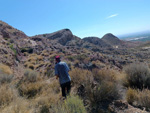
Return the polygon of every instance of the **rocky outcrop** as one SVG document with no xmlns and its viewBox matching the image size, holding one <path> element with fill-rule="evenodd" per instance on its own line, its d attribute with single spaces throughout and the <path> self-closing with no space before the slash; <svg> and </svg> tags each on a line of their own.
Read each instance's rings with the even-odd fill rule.
<svg viewBox="0 0 150 113">
<path fill-rule="evenodd" d="M 126 102 L 121 100 L 117 100 L 113 102 L 109 107 L 110 111 L 114 113 L 149 113 L 147 111 L 139 109 L 140 108 L 136 108 L 130 105 Z"/>
<path fill-rule="evenodd" d="M 46 38 L 51 40 L 55 40 L 55 42 L 62 44 L 60 45 L 65 45 L 70 41 L 75 39 L 77 38 L 73 36 L 72 32 L 68 29 L 64 29 L 60 30 L 56 32 L 48 34 L 37 35 L 32 37 L 34 39 Z"/>
<path fill-rule="evenodd" d="M 121 40 L 117 37 L 110 33 L 109 33 L 105 35 L 101 38 L 105 43 L 106 43 L 110 45 L 115 48 L 126 47 L 125 42 Z"/>
<path fill-rule="evenodd" d="M 14 28 L 6 23 L 2 21 L 0 21 L 0 34 L 5 40 L 6 38 L 6 40 L 11 38 L 12 39 L 16 39 L 25 38 L 28 36 L 26 34 L 21 31 Z"/>
<path fill-rule="evenodd" d="M 97 37 L 87 37 L 82 39 L 85 41 L 91 43 L 100 47 L 110 47 L 112 46 L 106 43 L 106 42 L 101 39 Z"/>
</svg>

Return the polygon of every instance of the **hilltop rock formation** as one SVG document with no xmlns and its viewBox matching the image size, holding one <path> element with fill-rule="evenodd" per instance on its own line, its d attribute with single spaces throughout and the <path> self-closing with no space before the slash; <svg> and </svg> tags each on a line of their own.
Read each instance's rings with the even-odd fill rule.
<svg viewBox="0 0 150 113">
<path fill-rule="evenodd" d="M 54 40 L 62 45 L 66 45 L 67 43 L 68 42 L 77 38 L 73 36 L 72 32 L 68 29 L 64 29 L 57 31 L 53 33 L 47 34 L 38 35 L 31 37 L 35 39 L 36 38 L 40 39 L 41 38 L 46 38 L 52 40 Z"/>
<path fill-rule="evenodd" d="M 83 39 L 83 40 L 98 46 L 101 47 L 110 47 L 112 46 L 106 43 L 106 42 L 101 39 L 97 37 L 86 37 L 84 38 Z"/>
<path fill-rule="evenodd" d="M 116 45 L 116 47 L 119 46 L 123 47 L 124 46 L 124 42 L 122 41 L 118 38 L 112 34 L 110 33 L 107 34 L 102 37 L 102 39 L 103 41 L 108 44 L 115 47 Z"/>
</svg>

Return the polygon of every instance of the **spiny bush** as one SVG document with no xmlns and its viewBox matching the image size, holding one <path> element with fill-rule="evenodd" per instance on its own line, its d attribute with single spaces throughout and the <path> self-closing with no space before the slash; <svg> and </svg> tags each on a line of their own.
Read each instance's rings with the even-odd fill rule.
<svg viewBox="0 0 150 113">
<path fill-rule="evenodd" d="M 128 87 L 143 89 L 144 88 L 150 88 L 150 70 L 147 65 L 139 63 L 140 64 L 134 63 L 132 64 L 131 64 L 125 67 L 124 69 L 126 73 L 126 76 L 124 82 L 125 80 L 124 85 Z"/>
</svg>

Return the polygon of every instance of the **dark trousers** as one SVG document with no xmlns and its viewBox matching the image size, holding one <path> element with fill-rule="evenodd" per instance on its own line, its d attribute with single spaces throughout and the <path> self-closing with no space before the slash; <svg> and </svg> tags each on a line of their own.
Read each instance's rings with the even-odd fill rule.
<svg viewBox="0 0 150 113">
<path fill-rule="evenodd" d="M 66 94 L 67 96 L 70 92 L 71 88 L 71 82 L 70 81 L 62 84 L 61 83 L 62 96 L 65 97 L 66 97 Z"/>
</svg>

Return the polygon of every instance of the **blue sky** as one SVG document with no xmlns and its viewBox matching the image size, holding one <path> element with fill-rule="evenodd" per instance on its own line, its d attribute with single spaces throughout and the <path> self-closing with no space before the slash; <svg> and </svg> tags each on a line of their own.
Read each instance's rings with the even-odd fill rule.
<svg viewBox="0 0 150 113">
<path fill-rule="evenodd" d="M 96 36 L 101 38 L 104 34 L 109 33 L 113 33 L 114 35 L 118 35 L 135 32 L 150 30 L 150 0 L 0 0 L 0 20 L 1 20 L 20 30 L 24 32 L 29 36 L 37 35 L 38 34 L 51 33 L 65 28 L 69 28 L 73 34 L 82 38 L 89 36 Z"/>
</svg>

